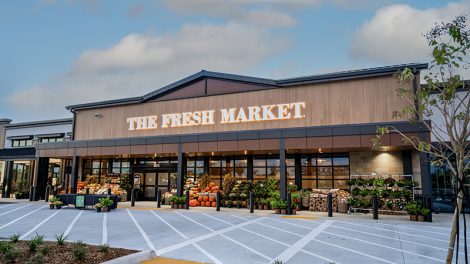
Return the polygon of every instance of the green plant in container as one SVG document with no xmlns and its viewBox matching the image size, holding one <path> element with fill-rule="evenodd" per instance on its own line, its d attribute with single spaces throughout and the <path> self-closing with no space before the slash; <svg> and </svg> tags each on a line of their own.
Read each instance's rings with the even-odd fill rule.
<svg viewBox="0 0 470 264">
<path fill-rule="evenodd" d="M 99 199 L 99 201 L 101 205 L 101 211 L 104 212 L 108 212 L 110 210 L 114 203 L 112 199 L 108 197 L 103 198 Z"/>
</svg>

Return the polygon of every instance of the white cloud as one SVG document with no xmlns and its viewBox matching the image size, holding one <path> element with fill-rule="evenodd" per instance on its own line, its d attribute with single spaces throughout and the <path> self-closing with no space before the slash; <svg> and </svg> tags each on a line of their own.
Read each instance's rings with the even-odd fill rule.
<svg viewBox="0 0 470 264">
<path fill-rule="evenodd" d="M 28 118 L 36 118 L 43 119 L 47 116 L 66 114 L 64 109 L 66 105 L 126 97 L 139 96 L 204 69 L 235 73 L 248 73 L 269 57 L 281 52 L 290 44 L 284 36 L 272 34 L 263 28 L 236 23 L 230 23 L 223 25 L 185 25 L 177 33 L 156 35 L 152 34 L 131 34 L 124 37 L 116 44 L 106 49 L 85 51 L 75 62 L 67 72 L 35 87 L 14 93 L 7 98 L 8 105 L 28 114 Z M 34 98 L 31 103 L 25 104 L 25 98 Z"/>
<path fill-rule="evenodd" d="M 470 2 L 462 2 L 460 3 L 451 3 L 441 8 L 430 8 L 422 10 L 413 8 L 407 5 L 392 5 L 379 9 L 371 19 L 363 24 L 359 31 L 354 36 L 350 50 L 351 56 L 356 59 L 363 59 L 370 60 L 384 64 L 399 63 L 417 61 L 429 61 L 428 56 L 430 52 L 426 41 L 422 35 L 426 33 L 436 22 L 445 21 L 449 21 L 459 15 L 470 13 Z"/>
</svg>

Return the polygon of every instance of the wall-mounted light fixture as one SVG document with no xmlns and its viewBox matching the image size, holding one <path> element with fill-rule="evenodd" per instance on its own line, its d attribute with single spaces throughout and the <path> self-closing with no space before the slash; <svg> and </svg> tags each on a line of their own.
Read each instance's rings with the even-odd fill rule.
<svg viewBox="0 0 470 264">
<path fill-rule="evenodd" d="M 94 117 L 100 117 L 100 119 L 103 115 L 100 113 L 94 113 L 94 115 L 93 113 Z"/>
</svg>

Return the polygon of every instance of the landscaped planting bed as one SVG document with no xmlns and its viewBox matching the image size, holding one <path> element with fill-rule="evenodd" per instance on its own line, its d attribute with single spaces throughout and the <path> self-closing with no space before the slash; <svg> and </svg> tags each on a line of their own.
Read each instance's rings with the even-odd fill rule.
<svg viewBox="0 0 470 264">
<path fill-rule="evenodd" d="M 107 245 L 100 245 L 98 246 L 85 244 L 81 242 L 70 243 L 64 241 L 64 236 L 58 236 L 56 241 L 44 241 L 42 236 L 38 235 L 29 241 L 18 240 L 19 235 L 14 235 L 8 240 L 0 241 L 0 263 L 25 263 L 38 264 L 45 263 L 52 264 L 85 263 L 89 264 L 100 263 L 137 252 L 138 251 L 118 248 L 111 248 Z"/>
</svg>

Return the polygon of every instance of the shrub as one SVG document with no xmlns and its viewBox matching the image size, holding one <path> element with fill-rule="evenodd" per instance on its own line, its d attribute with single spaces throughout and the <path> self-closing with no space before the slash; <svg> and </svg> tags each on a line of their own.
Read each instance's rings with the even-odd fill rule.
<svg viewBox="0 0 470 264">
<path fill-rule="evenodd" d="M 44 238 L 45 237 L 37 234 L 35 238 L 31 239 L 28 243 L 29 249 L 31 252 L 36 252 L 38 246 L 43 243 Z"/>
<path fill-rule="evenodd" d="M 18 242 L 21 235 L 19 234 L 13 234 L 15 235 L 11 235 L 9 238 L 9 239 L 12 243 L 16 243 Z"/>
<path fill-rule="evenodd" d="M 17 250 L 12 248 L 12 249 L 4 253 L 4 260 L 8 263 L 16 263 L 16 259 L 22 254 Z"/>
<path fill-rule="evenodd" d="M 108 252 L 110 247 L 109 244 L 103 244 L 98 246 L 98 251 L 103 253 L 107 253 Z"/>
<path fill-rule="evenodd" d="M 11 242 L 7 241 L 0 241 L 0 252 L 4 254 L 7 252 L 12 250 L 13 248 L 13 244 Z"/>
<path fill-rule="evenodd" d="M 50 251 L 51 250 L 50 247 L 46 246 L 44 246 L 39 250 L 39 254 L 42 254 L 43 256 L 47 255 Z"/>
<path fill-rule="evenodd" d="M 80 241 L 79 241 L 74 245 L 73 250 L 73 254 L 76 260 L 77 260 L 81 261 L 85 259 L 86 253 L 85 245 Z"/>
<path fill-rule="evenodd" d="M 65 244 L 65 240 L 69 237 L 65 235 L 64 234 L 63 232 L 62 234 L 58 235 L 55 236 L 56 239 L 58 244 L 60 245 L 64 245 Z"/>
<path fill-rule="evenodd" d="M 44 259 L 44 255 L 42 253 L 38 253 L 31 257 L 31 258 L 28 262 L 28 264 L 41 264 L 45 263 Z"/>
</svg>

